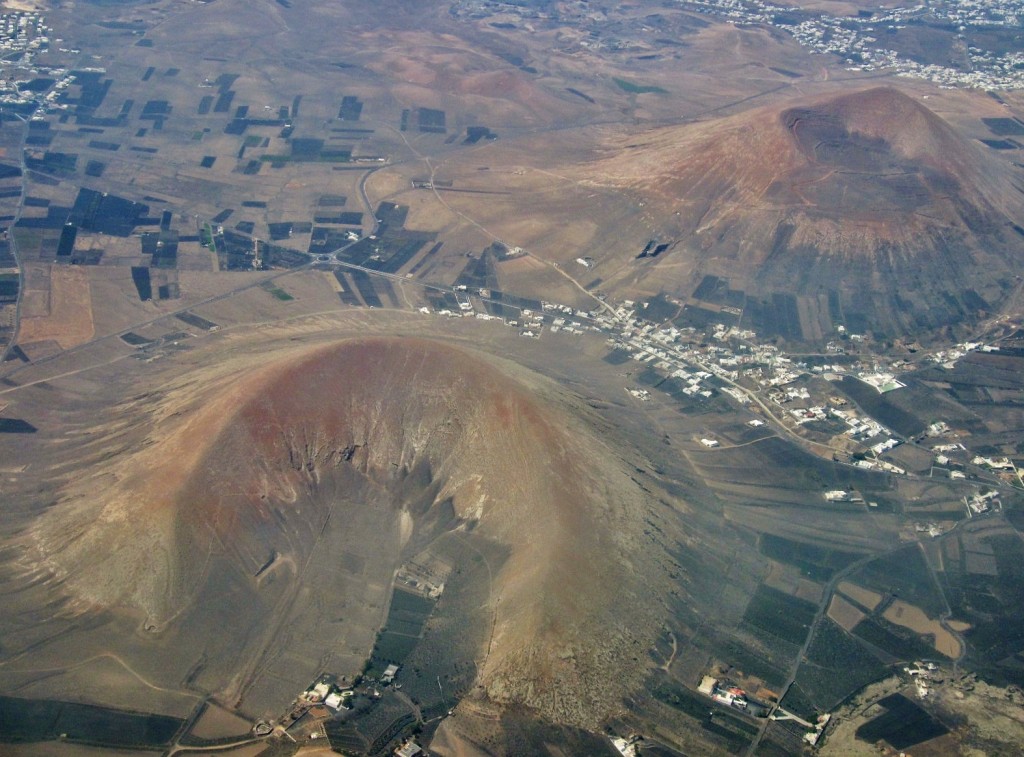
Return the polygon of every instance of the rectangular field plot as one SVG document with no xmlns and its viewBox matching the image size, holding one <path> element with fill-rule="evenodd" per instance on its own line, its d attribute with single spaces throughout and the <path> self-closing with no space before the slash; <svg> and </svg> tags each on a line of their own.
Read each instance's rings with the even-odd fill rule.
<svg viewBox="0 0 1024 757">
<path fill-rule="evenodd" d="M 920 549 L 915 545 L 910 545 L 888 556 L 871 562 L 849 577 L 852 582 L 882 594 L 892 595 L 919 607 L 932 617 L 939 617 L 945 610 L 945 602 L 936 587 Z"/>
<path fill-rule="evenodd" d="M 149 268 L 144 266 L 133 266 L 131 269 L 131 275 L 140 301 L 147 301 L 152 299 L 152 286 Z"/>
<path fill-rule="evenodd" d="M 828 581 L 834 573 L 850 564 L 860 557 L 859 553 L 843 551 L 827 547 L 792 540 L 770 534 L 764 534 L 761 538 L 760 550 L 765 556 L 782 563 L 798 567 L 804 575 L 815 580 Z"/>
<path fill-rule="evenodd" d="M 981 120 L 991 132 L 998 136 L 1024 135 L 1024 125 L 1012 118 L 1000 117 L 981 118 Z"/>
<path fill-rule="evenodd" d="M 868 648 L 829 619 L 825 619 L 817 626 L 814 638 L 807 652 L 807 662 L 799 667 L 796 682 L 817 711 L 830 711 L 848 697 L 868 684 L 885 676 L 888 670 Z"/>
<path fill-rule="evenodd" d="M 784 593 L 778 590 L 762 585 L 751 600 L 744 615 L 744 621 L 752 626 L 798 646 L 803 644 L 814 618 L 817 608 L 811 603 Z"/>
<path fill-rule="evenodd" d="M 352 96 L 345 96 L 342 100 L 338 115 L 339 119 L 347 121 L 358 121 L 362 112 L 363 104 L 358 97 Z"/>
<path fill-rule="evenodd" d="M 319 198 L 317 202 L 318 207 L 344 207 L 348 199 L 343 195 L 324 195 Z"/>
<path fill-rule="evenodd" d="M 834 621 L 844 629 L 850 630 L 863 620 L 866 614 L 839 594 L 833 596 L 828 609 L 828 617 Z"/>
<path fill-rule="evenodd" d="M 404 633 L 394 632 L 389 630 L 381 633 L 374 648 L 372 669 L 374 673 L 380 674 L 388 664 L 400 664 L 413 650 L 419 641 L 418 637 Z"/>
<path fill-rule="evenodd" d="M 0 696 L 0 741 L 5 743 L 52 741 L 58 738 L 110 747 L 158 747 L 169 743 L 184 721 L 176 718 L 123 711 L 95 706 L 50 700 L 33 700 Z"/>
<path fill-rule="evenodd" d="M 372 277 L 364 271 L 356 270 L 350 274 L 355 285 L 359 293 L 367 307 L 376 308 L 383 307 L 383 303 L 380 298 L 375 288 L 375 282 L 381 281 Z"/>
<path fill-rule="evenodd" d="M 873 618 L 861 622 L 853 630 L 854 635 L 878 650 L 880 654 L 889 655 L 889 661 L 902 661 L 907 662 L 918 659 L 936 658 L 936 652 L 932 645 L 909 630 L 880 618 Z"/>
<path fill-rule="evenodd" d="M 380 675 L 388 664 L 402 664 L 419 642 L 425 625 L 435 606 L 435 601 L 399 588 L 395 588 L 385 624 L 377 639 L 371 661 L 371 670 Z"/>
<path fill-rule="evenodd" d="M 319 224 L 349 225 L 354 226 L 359 226 L 362 222 L 362 213 L 358 212 L 343 212 L 334 214 L 318 214 L 314 216 L 314 223 Z"/>
<path fill-rule="evenodd" d="M 977 659 L 980 666 L 1019 685 L 1024 679 L 1020 660 L 1024 658 L 1024 619 L 1019 609 L 1024 603 L 1024 548 L 1018 535 L 1006 526 L 972 522 L 969 530 L 962 534 L 965 549 L 979 550 L 983 545 L 992 549 L 996 564 L 997 576 L 968 574 L 962 565 L 948 564 L 940 578 L 954 618 L 971 624 L 971 628 L 962 633 L 968 644 L 970 654 Z"/>
<path fill-rule="evenodd" d="M 362 303 L 353 291 L 353 286 L 350 280 L 342 270 L 336 269 L 333 274 L 338 283 L 338 294 L 340 299 L 343 304 L 351 306 L 360 307 Z"/>
<path fill-rule="evenodd" d="M 176 318 L 191 326 L 208 331 L 217 327 L 217 324 L 201 317 L 190 312 L 175 314 Z"/>
</svg>

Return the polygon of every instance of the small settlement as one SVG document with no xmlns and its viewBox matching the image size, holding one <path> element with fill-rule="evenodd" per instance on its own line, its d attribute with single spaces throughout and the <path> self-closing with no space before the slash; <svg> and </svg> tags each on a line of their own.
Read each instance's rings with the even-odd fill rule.
<svg viewBox="0 0 1024 757">
<path fill-rule="evenodd" d="M 823 714 L 813 723 L 785 710 L 779 705 L 758 700 L 752 697 L 743 689 L 727 679 L 717 679 L 709 675 L 704 675 L 697 690 L 721 705 L 737 709 L 752 717 L 776 720 L 793 720 L 808 730 L 804 736 L 804 741 L 812 746 L 816 744 L 831 717 L 829 713 Z"/>
</svg>

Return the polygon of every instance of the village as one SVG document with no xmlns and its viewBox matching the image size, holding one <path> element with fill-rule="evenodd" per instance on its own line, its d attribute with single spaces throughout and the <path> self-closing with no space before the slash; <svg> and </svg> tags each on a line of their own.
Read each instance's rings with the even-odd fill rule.
<svg viewBox="0 0 1024 757">
<path fill-rule="evenodd" d="M 427 714 L 414 685 L 407 691 L 401 677 L 404 669 L 404 656 L 392 651 L 385 651 L 381 640 L 388 632 L 381 628 L 376 643 L 361 672 L 351 678 L 328 672 L 322 673 L 293 700 L 281 717 L 275 720 L 261 720 L 253 726 L 252 735 L 258 738 L 272 737 L 298 744 L 328 744 L 341 754 L 387 753 L 402 757 L 424 757 L 430 754 L 415 741 L 424 724 L 438 721 L 452 714 L 438 676 L 437 683 L 442 702 Z M 395 573 L 393 594 L 385 623 L 396 624 L 398 615 L 404 620 L 404 632 L 412 633 L 411 620 L 424 621 L 443 592 L 453 565 L 427 551 L 408 561 Z M 413 667 L 410 674 L 413 679 L 419 672 Z"/>
<path fill-rule="evenodd" d="M 389 664 L 379 678 L 373 679 L 358 676 L 350 683 L 330 673 L 322 674 L 294 700 L 288 711 L 275 723 L 264 721 L 257 722 L 253 728 L 253 735 L 260 738 L 276 735 L 295 743 L 313 742 L 330 743 L 326 727 L 328 721 L 338 718 L 355 709 L 358 701 L 362 702 L 360 707 L 365 710 L 382 698 L 383 692 L 389 689 L 401 690 L 401 684 L 395 681 L 401 667 L 396 664 Z M 412 738 L 403 738 L 392 751 L 395 757 L 427 757 L 428 753 Z"/>
<path fill-rule="evenodd" d="M 720 667 L 703 676 L 697 690 L 719 705 L 755 718 L 777 721 L 790 720 L 804 728 L 803 743 L 812 748 L 818 745 L 833 719 L 834 713 L 820 713 L 812 722 L 782 708 L 778 703 L 776 694 L 762 687 L 764 701 L 753 696 L 741 685 L 733 680 Z M 926 660 L 917 660 L 901 668 L 891 680 L 890 685 L 882 688 L 885 696 L 895 691 L 903 691 L 919 701 L 929 698 L 936 688 L 949 686 L 955 690 L 969 690 L 975 677 L 971 674 L 963 675 L 944 670 L 934 662 Z M 638 742 L 635 737 L 629 741 L 621 740 L 625 747 Z M 628 756 L 637 753 L 620 748 L 621 753 Z M 862 708 L 870 707 L 869 703 L 861 704 Z"/>
<path fill-rule="evenodd" d="M 915 476 L 893 453 L 906 444 L 931 457 L 926 476 L 989 484 L 964 500 L 969 518 L 998 508 L 998 487 L 1024 488 L 1023 474 L 1008 457 L 973 454 L 955 429 L 938 419 L 922 433 L 908 439 L 871 416 L 837 389 L 852 380 L 881 397 L 906 387 L 900 375 L 930 364 L 951 371 L 960 360 L 975 352 L 998 352 L 999 346 L 971 340 L 940 349 L 916 351 L 912 361 L 874 353 L 871 339 L 839 326 L 817 361 L 788 355 L 750 329 L 711 323 L 706 329 L 649 321 L 644 316 L 649 303 L 626 300 L 616 306 L 603 299 L 602 307 L 587 311 L 544 301 L 539 311 L 522 309 L 518 318 L 500 318 L 486 312 L 490 290 L 472 290 L 459 286 L 452 288 L 459 301 L 459 310 L 421 308 L 419 312 L 452 318 L 469 317 L 502 323 L 528 338 L 564 334 L 577 339 L 586 335 L 604 335 L 607 347 L 641 377 L 648 370 L 665 382 L 673 382 L 682 396 L 695 402 L 706 402 L 723 395 L 750 412 L 749 426 L 756 428 L 770 424 L 814 454 L 858 468 L 902 476 Z M 651 401 L 650 380 L 647 385 L 626 385 L 625 391 L 640 402 Z M 858 495 L 844 492 L 825 492 L 827 502 L 858 502 Z M 695 439 L 707 449 L 721 448 L 721 440 L 708 435 Z"/>
<path fill-rule="evenodd" d="M 38 65 L 37 56 L 50 50 L 50 31 L 42 14 L 34 11 L 9 11 L 0 15 L 0 53 L 6 64 L 0 74 L 0 105 L 20 115 L 42 114 L 51 107 L 55 107 L 59 89 L 63 89 L 70 85 L 71 79 L 67 68 Z M 60 48 L 60 52 L 77 54 L 81 51 Z"/>
<path fill-rule="evenodd" d="M 969 32 L 1017 27 L 1024 5 L 1018 0 L 952 2 L 888 8 L 848 15 L 832 15 L 759 0 L 680 0 L 675 6 L 742 25 L 761 25 L 781 29 L 814 54 L 835 55 L 848 70 L 865 72 L 888 71 L 896 75 L 928 80 L 942 87 L 964 87 L 1006 90 L 1024 88 L 1024 77 L 1019 66 L 1024 57 L 1018 50 L 990 51 L 963 41 Z M 568 36 L 573 48 L 612 51 L 634 52 L 651 50 L 649 34 L 657 29 L 649 17 L 631 29 L 634 19 L 582 3 L 566 3 L 543 9 L 496 0 L 463 0 L 453 5 L 453 15 L 474 19 L 500 15 L 503 23 L 516 23 L 530 29 L 545 24 L 569 24 L 588 33 L 577 38 Z M 962 50 L 962 62 L 957 66 L 923 62 L 886 45 L 885 40 L 915 24 L 927 23 L 955 31 L 957 49 Z M 612 34 L 607 31 L 612 21 L 616 21 Z"/>
</svg>

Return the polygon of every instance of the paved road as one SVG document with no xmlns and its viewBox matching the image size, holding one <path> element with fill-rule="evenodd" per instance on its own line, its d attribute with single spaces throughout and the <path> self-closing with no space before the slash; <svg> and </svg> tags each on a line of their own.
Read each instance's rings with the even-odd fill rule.
<svg viewBox="0 0 1024 757">
<path fill-rule="evenodd" d="M 17 247 L 17 241 L 13 229 L 20 219 L 24 208 L 24 203 L 27 193 L 28 176 L 25 155 L 25 150 L 28 133 L 28 121 L 20 116 L 17 117 L 23 122 L 21 139 L 19 143 L 20 165 L 22 174 L 20 198 L 14 219 L 9 223 L 7 236 L 11 253 L 18 269 L 19 285 L 17 300 L 15 307 L 15 316 L 10 340 L 0 351 L 0 364 L 6 359 L 9 352 L 15 344 L 20 327 L 23 297 L 26 282 L 25 271 Z"/>
</svg>

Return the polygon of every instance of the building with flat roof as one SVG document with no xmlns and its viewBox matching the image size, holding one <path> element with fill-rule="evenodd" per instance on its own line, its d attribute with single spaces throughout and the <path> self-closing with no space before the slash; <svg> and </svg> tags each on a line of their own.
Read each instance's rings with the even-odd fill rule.
<svg viewBox="0 0 1024 757">
<path fill-rule="evenodd" d="M 426 754 L 415 741 L 410 740 L 394 751 L 395 757 L 419 757 Z"/>
<path fill-rule="evenodd" d="M 400 666 L 393 664 L 388 665 L 380 679 L 380 683 L 388 684 L 394 681 L 394 679 L 399 669 Z"/>
</svg>

